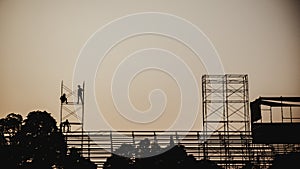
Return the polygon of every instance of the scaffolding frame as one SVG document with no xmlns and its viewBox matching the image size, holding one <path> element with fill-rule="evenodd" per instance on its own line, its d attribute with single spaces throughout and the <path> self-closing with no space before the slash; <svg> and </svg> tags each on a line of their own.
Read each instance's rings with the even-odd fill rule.
<svg viewBox="0 0 300 169">
<path fill-rule="evenodd" d="M 230 161 L 234 161 L 238 160 L 245 161 L 249 161 L 253 159 L 250 146 L 251 137 L 249 114 L 248 76 L 241 74 L 226 74 L 224 75 L 203 75 L 202 78 L 203 120 L 203 129 L 207 136 L 204 146 L 205 151 L 204 158 L 211 158 L 215 154 L 220 154 L 220 161 L 224 161 L 225 168 L 232 168 Z M 221 148 L 215 150 L 215 146 L 208 137 L 214 133 L 218 133 Z M 235 151 L 229 147 L 244 147 L 246 151 Z M 238 138 L 243 141 L 236 143 L 235 138 Z M 234 133 L 239 133 L 239 135 L 235 135 Z"/>
<path fill-rule="evenodd" d="M 81 143 L 85 142 L 84 141 L 83 134 L 84 136 L 84 104 L 85 86 L 85 82 L 82 83 L 82 86 L 78 85 L 78 86 L 82 87 L 82 100 L 78 98 L 78 90 L 73 90 L 66 85 L 65 85 L 63 81 L 61 81 L 60 91 L 61 97 L 64 93 L 68 101 L 66 102 L 60 102 L 60 121 L 59 126 L 60 130 L 64 133 L 66 141 L 71 132 L 78 132 L 78 130 L 81 134 L 81 140 L 80 138 Z M 80 145 L 81 149 L 83 146 L 83 144 Z M 70 128 L 76 126 L 75 130 L 74 128 Z M 65 130 L 65 127 L 67 127 L 67 130 Z"/>
<path fill-rule="evenodd" d="M 203 109 L 203 127 L 204 131 L 223 131 L 225 135 L 226 131 L 242 131 L 246 132 L 250 131 L 249 108 L 248 80 L 248 75 L 229 74 L 224 75 L 202 75 L 202 87 Z M 213 127 L 217 124 L 218 126 L 217 128 Z"/>
</svg>

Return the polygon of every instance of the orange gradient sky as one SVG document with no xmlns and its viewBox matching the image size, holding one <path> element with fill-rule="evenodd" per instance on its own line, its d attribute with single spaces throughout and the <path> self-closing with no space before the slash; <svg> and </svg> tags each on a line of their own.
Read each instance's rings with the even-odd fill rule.
<svg viewBox="0 0 300 169">
<path fill-rule="evenodd" d="M 300 3 L 296 0 L 275 0 L 271 1 L 251 0 L 242 1 L 238 0 L 212 0 L 208 1 L 200 0 L 181 1 L 177 0 L 154 0 L 150 1 L 140 0 L 117 1 L 113 0 L 86 1 L 78 0 L 60 0 L 46 1 L 26 0 L 22 1 L 12 0 L 0 0 L 0 76 L 1 80 L 0 117 L 5 117 L 8 113 L 13 112 L 25 115 L 34 110 L 45 110 L 49 112 L 58 120 L 60 108 L 60 84 L 62 80 L 71 87 L 74 67 L 78 56 L 81 49 L 90 36 L 100 28 L 111 21 L 126 15 L 141 12 L 162 12 L 178 16 L 191 22 L 205 33 L 216 49 L 224 67 L 225 73 L 244 74 L 249 74 L 250 101 L 260 96 L 300 96 Z M 178 42 L 166 37 L 151 35 L 145 35 L 128 39 L 119 44 L 108 53 L 98 71 L 96 82 L 97 101 L 109 123 L 117 128 L 140 129 L 139 125 L 127 121 L 118 114 L 113 106 L 109 85 L 114 66 L 120 62 L 123 58 L 138 50 L 146 47 L 161 48 L 171 51 L 187 62 L 197 79 L 200 87 L 201 77 L 206 72 L 202 64 L 191 51 Z M 164 73 L 156 71 L 147 71 L 135 78 L 130 89 L 130 96 L 136 108 L 142 110 L 149 108 L 148 95 L 153 88 L 160 88 L 166 92 L 168 99 L 165 114 L 155 122 L 143 126 L 147 128 L 166 128 L 175 117 L 172 113 L 177 111 L 180 101 L 178 88 L 174 80 Z M 201 102 L 200 104 L 198 121 L 194 126 L 195 130 L 201 128 Z"/>
</svg>

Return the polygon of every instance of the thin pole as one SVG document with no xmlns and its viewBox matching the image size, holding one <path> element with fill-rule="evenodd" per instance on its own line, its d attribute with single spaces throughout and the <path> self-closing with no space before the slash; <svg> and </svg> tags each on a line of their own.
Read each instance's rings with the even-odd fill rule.
<svg viewBox="0 0 300 169">
<path fill-rule="evenodd" d="M 292 110 L 292 106 L 290 106 L 290 122 L 293 123 L 293 117 Z"/>
<path fill-rule="evenodd" d="M 112 131 L 110 131 L 110 145 L 111 143 L 110 148 L 111 148 L 111 152 L 113 152 L 113 138 Z"/>
<path fill-rule="evenodd" d="M 280 105 L 281 110 L 281 114 L 282 124 L 284 121 L 284 114 L 282 104 L 283 103 L 282 100 L 282 96 L 280 97 L 281 101 L 281 107 Z"/>
<path fill-rule="evenodd" d="M 222 79 L 223 87 L 223 113 L 224 113 L 223 116 L 224 119 L 223 120 L 225 121 L 224 130 L 226 135 L 227 135 L 227 131 L 229 131 L 229 119 L 228 110 L 229 112 L 228 107 L 228 95 L 227 90 L 228 84 L 227 75 L 225 75 L 225 77 L 224 75 Z"/>
<path fill-rule="evenodd" d="M 82 103 L 82 115 L 81 119 L 82 117 L 81 126 L 82 124 L 81 129 L 81 147 L 83 150 L 84 135 L 83 137 L 84 131 L 84 104 L 85 100 L 84 102 L 85 88 L 85 82 L 83 82 L 83 86 L 82 97 L 81 105 Z"/>
<path fill-rule="evenodd" d="M 62 130 L 62 108 L 63 104 L 61 101 L 60 112 L 60 121 L 59 126 L 61 132 Z M 62 96 L 63 92 L 63 79 L 61 82 L 61 95 L 59 96 Z"/>
</svg>

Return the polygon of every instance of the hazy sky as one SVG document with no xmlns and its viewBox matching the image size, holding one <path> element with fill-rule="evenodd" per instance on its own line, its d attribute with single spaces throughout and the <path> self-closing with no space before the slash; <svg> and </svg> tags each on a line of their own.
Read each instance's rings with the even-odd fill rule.
<svg viewBox="0 0 300 169">
<path fill-rule="evenodd" d="M 0 0 L 0 61 L 1 95 L 0 118 L 11 112 L 15 112 L 24 115 L 33 110 L 45 110 L 49 112 L 58 120 L 60 107 L 60 83 L 63 79 L 71 88 L 74 65 L 81 49 L 90 36 L 101 27 L 115 19 L 130 14 L 141 12 L 162 12 L 178 16 L 191 22 L 205 33 L 216 49 L 220 57 L 226 73 L 249 74 L 250 101 L 260 96 L 300 96 L 300 17 L 300 1 L 282 0 L 243 0 L 212 0 L 208 1 L 194 0 L 185 1 L 173 0 L 153 0 L 149 1 L 141 0 L 128 1 L 98 0 L 85 1 L 79 0 L 53 0 L 49 1 L 27 0 Z M 123 58 L 140 49 L 147 48 L 161 48 L 171 51 L 179 56 L 188 63 L 193 73 L 198 79 L 199 86 L 201 86 L 201 76 L 206 73 L 202 64 L 191 51 L 175 40 L 165 37 L 153 35 L 145 35 L 127 39 L 116 46 L 108 53 L 98 71 L 96 82 L 97 100 L 105 117 L 110 124 L 117 128 L 140 129 L 140 125 L 129 122 L 117 113 L 113 105 L 110 90 L 111 77 L 115 67 Z M 144 110 L 149 109 L 148 94 L 153 88 L 161 88 L 167 95 L 168 101 L 165 113 L 155 122 L 142 125 L 146 128 L 165 128 L 175 119 L 173 112 L 177 111 L 180 103 L 178 87 L 172 78 L 160 71 L 146 71 L 133 79 L 130 91 L 130 96 L 137 109 Z M 199 119 L 194 128 L 199 130 L 202 109 L 199 108 Z"/>
</svg>

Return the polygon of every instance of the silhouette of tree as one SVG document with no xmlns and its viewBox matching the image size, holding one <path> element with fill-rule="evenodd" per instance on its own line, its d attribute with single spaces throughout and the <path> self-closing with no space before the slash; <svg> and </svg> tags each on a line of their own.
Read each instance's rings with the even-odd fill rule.
<svg viewBox="0 0 300 169">
<path fill-rule="evenodd" d="M 148 138 L 144 138 L 146 139 L 140 141 L 135 151 L 135 158 L 142 158 L 154 156 L 163 152 L 164 150 L 165 149 L 161 148 L 159 144 L 155 141 L 151 143 L 149 139 Z"/>
<path fill-rule="evenodd" d="M 14 146 L 8 145 L 4 145 L 6 146 L 0 146 L 0 162 L 1 166 L 5 166 L 6 168 L 13 169 L 17 168 L 17 160 L 16 160 L 19 154 L 16 152 Z"/>
<path fill-rule="evenodd" d="M 106 169 L 122 169 L 120 168 L 127 169 L 131 169 L 133 166 L 133 160 L 135 152 L 135 147 L 129 144 L 123 144 L 110 156 L 112 157 L 108 157 L 105 163 L 103 168 Z"/>
<path fill-rule="evenodd" d="M 252 163 L 254 162 L 248 162 L 240 169 L 260 169 L 259 165 L 257 164 Z"/>
<path fill-rule="evenodd" d="M 5 146 L 6 145 L 6 141 L 5 137 L 1 132 L 0 135 L 0 146 Z"/>
<path fill-rule="evenodd" d="M 152 144 L 151 142 L 150 149 L 150 155 L 153 156 L 161 153 L 164 149 L 160 147 L 160 146 L 157 142 L 153 142 Z"/>
<path fill-rule="evenodd" d="M 133 169 L 133 163 L 132 159 L 131 159 L 127 157 L 121 156 L 116 154 L 112 154 L 111 156 L 107 158 L 106 162 L 104 164 L 103 169 Z"/>
<path fill-rule="evenodd" d="M 155 142 L 151 144 L 149 139 L 144 139 L 139 143 L 137 147 L 131 146 L 133 145 L 124 144 L 111 155 L 104 164 L 103 169 L 154 169 L 152 168 L 159 169 L 166 169 L 170 168 L 175 169 L 201 169 L 199 168 L 206 169 L 220 169 L 220 167 L 215 163 L 211 161 L 207 160 L 203 160 L 197 161 L 192 155 L 188 155 L 186 151 L 184 146 L 182 145 L 169 146 L 165 148 L 162 148 Z"/>
<path fill-rule="evenodd" d="M 277 155 L 276 156 L 270 168 L 271 169 L 282 169 L 286 168 L 291 169 L 297 169 L 299 168 L 300 156 L 300 152 L 291 152 L 293 153 Z"/>
<path fill-rule="evenodd" d="M 192 166 L 194 166 L 188 162 L 192 162 L 190 158 L 194 158 L 191 156 L 189 157 L 185 150 L 185 147 L 182 145 L 175 145 L 170 149 L 163 153 L 158 156 L 157 158 L 161 160 L 161 164 L 160 165 L 164 167 L 162 168 L 169 168 L 169 167 L 174 169 L 181 168 L 186 168 Z"/>
<path fill-rule="evenodd" d="M 150 144 L 151 144 L 149 139 L 148 138 L 144 138 L 146 139 L 140 141 L 137 148 L 136 149 L 136 157 L 139 158 L 147 157 L 151 155 L 150 152 L 151 152 L 150 148 Z"/>
<path fill-rule="evenodd" d="M 11 140 L 12 140 L 15 135 L 20 131 L 23 119 L 21 115 L 13 113 L 9 113 L 5 118 L 0 119 L 0 132 L 1 130 L 0 137 L 0 159 L 1 165 L 5 166 L 12 169 L 17 168 L 17 161 L 19 152 L 17 146 L 13 145 Z"/>
<path fill-rule="evenodd" d="M 20 151 L 20 165 L 26 168 L 52 168 L 53 165 L 60 166 L 66 154 L 67 146 L 63 136 L 61 132 L 57 128 L 55 119 L 51 115 L 45 111 L 33 111 L 28 114 L 26 119 L 25 119 L 20 131 L 16 135 L 13 140 L 13 143 L 17 145 L 17 147 Z"/>
<path fill-rule="evenodd" d="M 1 119 L 0 120 L 0 130 L 1 134 L 4 134 L 5 126 L 5 119 L 3 118 Z"/>
<path fill-rule="evenodd" d="M 6 142 L 6 144 L 10 144 L 10 142 L 11 138 L 15 136 L 16 134 L 21 128 L 22 123 L 23 119 L 21 115 L 13 113 L 9 113 L 5 118 L 0 119 L 0 131 L 3 138 L 6 133 L 8 136 L 7 140 L 5 140 L 7 139 L 1 140 Z M 3 139 L 2 137 L 1 139 Z"/>
<path fill-rule="evenodd" d="M 134 146 L 129 144 L 123 144 L 113 153 L 115 154 L 126 157 L 131 158 L 133 158 L 135 154 L 136 150 Z"/>
<path fill-rule="evenodd" d="M 97 167 L 97 165 L 90 161 L 91 160 L 86 159 L 80 155 L 79 150 L 75 148 L 70 148 L 70 152 L 68 156 L 66 158 L 64 164 L 64 169 L 96 169 Z"/>
<path fill-rule="evenodd" d="M 221 168 L 214 163 L 210 161 L 197 161 L 194 157 L 193 155 L 188 155 L 183 145 L 176 145 L 171 147 L 166 147 L 167 151 L 161 153 L 154 156 L 149 157 L 145 158 L 135 159 L 135 163 L 134 167 L 137 169 L 151 169 L 149 168 L 165 169 L 169 168 L 176 169 L 187 169 L 185 168 L 192 169 L 197 169 L 201 168 L 206 169 L 219 169 Z"/>
<path fill-rule="evenodd" d="M 0 119 L 0 146 L 2 146 L 6 145 L 6 141 L 4 133 L 5 134 L 4 132 L 5 128 L 5 119 Z"/>
<path fill-rule="evenodd" d="M 221 167 L 217 165 L 218 164 L 214 162 L 206 159 L 207 160 L 201 160 L 197 161 L 196 168 L 211 169 L 221 169 Z"/>
<path fill-rule="evenodd" d="M 21 115 L 13 113 L 11 113 L 7 115 L 5 120 L 6 120 L 5 132 L 7 132 L 12 138 L 21 128 L 21 127 L 23 119 Z"/>
<path fill-rule="evenodd" d="M 11 113 L 4 118 L 0 120 L 0 163 L 1 165 L 11 169 L 52 169 L 53 167 L 67 169 L 95 169 L 98 167 L 89 160 L 82 157 L 77 149 L 70 149 L 70 154 L 67 156 L 67 146 L 62 133 L 57 127 L 55 119 L 47 111 L 34 111 L 27 114 L 27 119 L 23 120 L 22 116 L 14 113 Z M 9 139 L 5 139 L 7 135 Z"/>
</svg>

